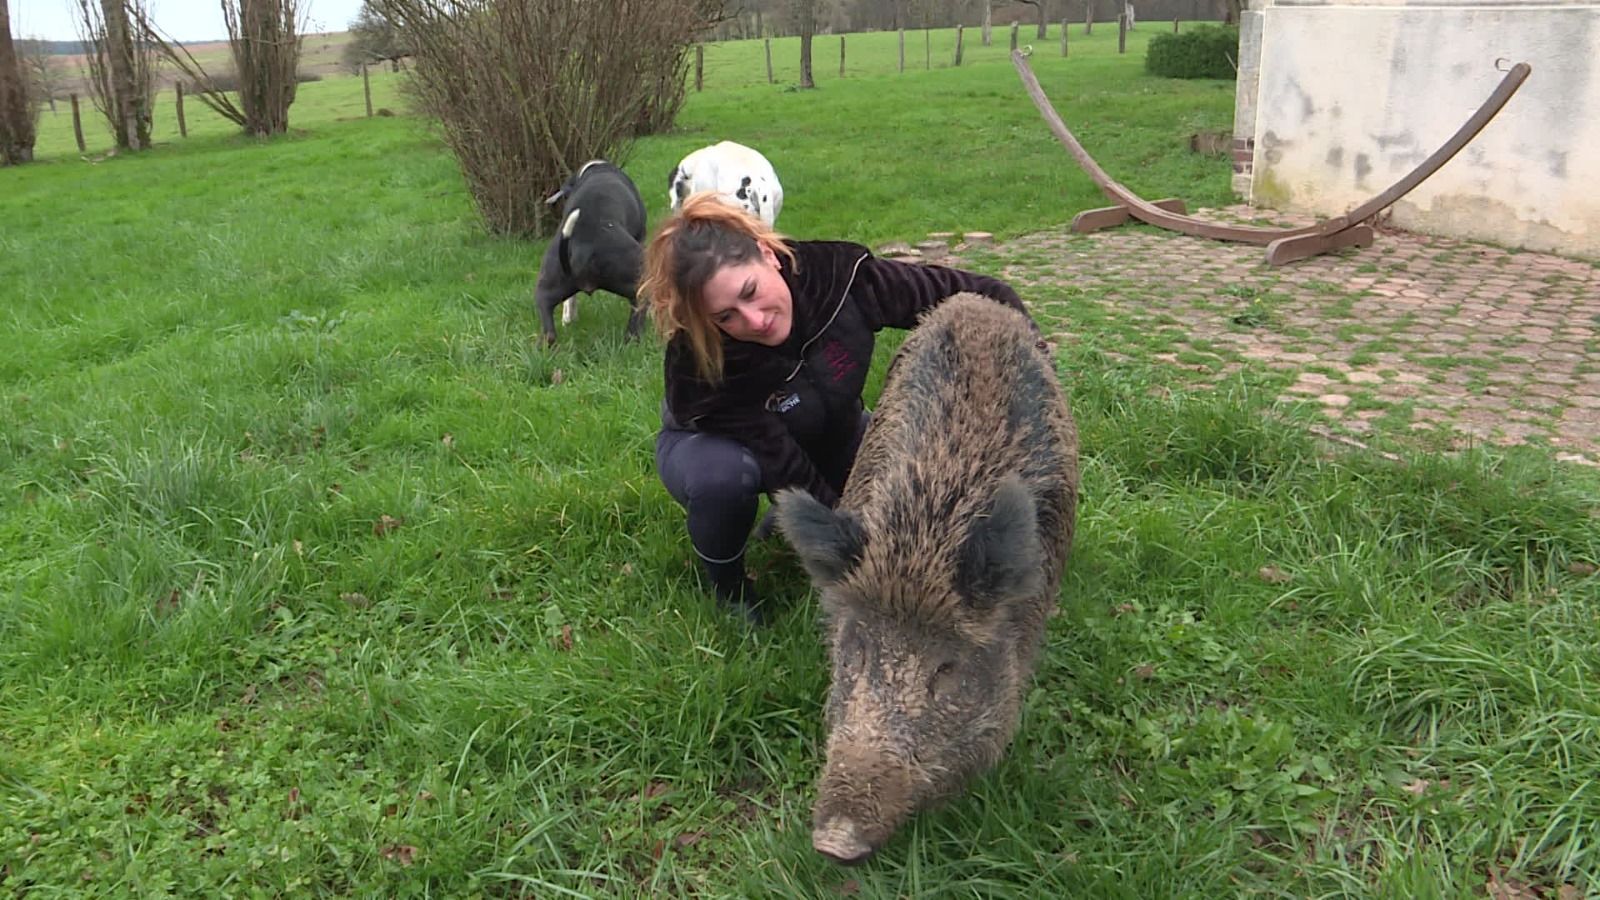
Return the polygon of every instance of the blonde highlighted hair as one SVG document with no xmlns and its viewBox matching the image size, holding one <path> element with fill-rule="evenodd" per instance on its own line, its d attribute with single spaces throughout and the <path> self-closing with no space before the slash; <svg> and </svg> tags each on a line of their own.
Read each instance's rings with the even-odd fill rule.
<svg viewBox="0 0 1600 900">
<path fill-rule="evenodd" d="M 721 382 L 723 367 L 722 332 L 703 310 L 703 289 L 715 274 L 727 266 L 745 264 L 762 258 L 762 250 L 770 250 L 793 266 L 796 258 L 783 237 L 758 218 L 718 197 L 715 192 L 705 191 L 689 195 L 676 213 L 664 221 L 646 248 L 641 294 L 649 298 L 652 318 L 663 339 L 669 341 L 682 331 L 687 340 L 701 378 L 713 384 Z"/>
</svg>

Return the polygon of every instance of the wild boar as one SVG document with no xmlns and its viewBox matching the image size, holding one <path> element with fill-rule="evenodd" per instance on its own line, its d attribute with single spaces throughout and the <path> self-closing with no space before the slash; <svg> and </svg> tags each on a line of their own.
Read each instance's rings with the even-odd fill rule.
<svg viewBox="0 0 1600 900">
<path fill-rule="evenodd" d="M 832 675 L 826 710 L 826 757 L 813 814 L 814 849 L 841 863 L 861 862 L 882 846 L 914 813 L 948 797 L 1000 759 L 1011 741 L 1071 546 L 1078 494 L 1077 431 L 1063 390 L 1025 314 L 986 298 L 964 293 L 944 301 L 911 332 L 891 363 L 884 388 L 838 506 L 832 510 L 797 488 L 778 493 L 777 522 L 819 590 Z"/>
</svg>

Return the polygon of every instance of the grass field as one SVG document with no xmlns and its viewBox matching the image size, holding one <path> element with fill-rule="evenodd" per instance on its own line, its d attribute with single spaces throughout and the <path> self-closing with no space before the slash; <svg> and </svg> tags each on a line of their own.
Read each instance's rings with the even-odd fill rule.
<svg viewBox="0 0 1600 900">
<path fill-rule="evenodd" d="M 962 798 L 918 819 L 865 867 L 841 871 L 811 852 L 808 822 L 827 676 L 805 575 L 778 538 L 752 551 L 763 589 L 785 609 L 775 627 L 752 635 L 712 607 L 692 568 L 680 513 L 653 473 L 661 348 L 621 342 L 625 304 L 597 295 L 554 351 L 540 348 L 530 295 L 540 246 L 485 236 L 452 160 L 417 117 L 362 118 L 359 78 L 303 85 L 285 138 L 255 142 L 192 110 L 187 141 L 164 114 L 154 152 L 84 162 L 59 118 L 45 118 L 37 165 L 0 173 L 0 294 L 6 344 L 0 374 L 0 890 L 14 896 L 262 896 L 1457 897 L 1523 886 L 1566 898 L 1600 890 L 1600 662 L 1600 485 L 1532 450 L 1387 459 L 1330 451 L 1277 411 L 1248 371 L 1217 392 L 1170 391 L 1164 367 L 1102 354 L 1138 339 L 1101 298 L 1065 288 L 1035 298 L 1046 324 L 1076 331 L 1058 360 L 1082 432 L 1084 499 L 1061 606 L 1012 752 Z M 1043 127 L 1008 63 L 998 41 L 948 68 L 949 32 L 935 32 L 935 68 L 896 73 L 894 35 L 850 35 L 845 79 L 819 38 L 816 92 L 793 92 L 792 42 L 773 42 L 781 84 L 768 87 L 759 42 L 715 45 L 674 133 L 641 141 L 626 162 L 658 221 L 667 169 L 689 148 L 731 137 L 767 151 L 786 184 L 783 230 L 797 236 L 912 241 L 932 230 L 1030 232 L 1101 201 Z M 1055 40 L 1035 47 L 1034 70 L 1092 153 L 1137 192 L 1209 205 L 1228 200 L 1226 162 L 1189 153 L 1187 134 L 1229 125 L 1232 83 L 1167 83 L 1142 74 L 1143 29 L 1122 58 L 1104 27 L 1061 60 Z M 394 75 L 374 79 L 379 104 L 403 111 Z"/>
</svg>

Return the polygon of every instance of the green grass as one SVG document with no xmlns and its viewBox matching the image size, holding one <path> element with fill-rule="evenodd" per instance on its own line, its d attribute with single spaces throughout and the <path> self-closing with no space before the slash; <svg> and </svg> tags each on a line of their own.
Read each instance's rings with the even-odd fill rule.
<svg viewBox="0 0 1600 900">
<path fill-rule="evenodd" d="M 1600 742 L 1597 485 L 1537 452 L 1334 456 L 1274 407 L 1266 374 L 1246 371 L 1210 391 L 1184 391 L 1096 295 L 1056 289 L 1037 298 L 1040 318 L 1074 332 L 1058 359 L 1083 434 L 1083 508 L 1068 576 L 1017 742 L 1001 766 L 944 808 L 920 817 L 865 867 L 844 872 L 815 857 L 807 834 L 827 672 L 805 575 L 778 538 L 754 550 L 753 564 L 785 611 L 774 629 L 750 635 L 713 608 L 692 571 L 680 513 L 653 473 L 660 347 L 622 344 L 623 303 L 598 295 L 555 351 L 540 349 L 530 299 L 538 245 L 485 237 L 451 158 L 414 117 L 361 119 L 359 80 L 303 85 L 288 137 L 259 143 L 195 116 L 187 142 L 168 130 L 153 153 L 84 163 L 51 121 L 36 166 L 0 172 L 0 287 L 6 343 L 0 374 L 0 888 L 17 896 L 1128 896 L 1471 896 L 1494 870 L 1533 885 L 1597 890 Z M 862 74 L 839 80 L 819 38 L 817 93 L 766 87 L 759 42 L 710 48 L 706 92 L 691 97 L 675 133 L 641 142 L 627 162 L 657 219 L 665 171 L 687 149 L 727 136 L 767 150 L 784 178 L 786 232 L 880 242 L 954 229 L 1014 234 L 1062 224 L 1100 198 L 1047 134 L 1007 63 L 1003 29 L 962 68 L 894 73 L 892 34 L 847 39 Z M 1152 80 L 1103 27 L 1064 61 L 1040 43 L 1032 60 L 1048 91 L 1100 162 L 1137 191 L 1208 205 L 1227 200 L 1227 166 L 1185 150 L 1187 133 L 1228 123 L 1233 86 Z M 1124 284 L 1125 305 L 1167 286 Z"/>
</svg>

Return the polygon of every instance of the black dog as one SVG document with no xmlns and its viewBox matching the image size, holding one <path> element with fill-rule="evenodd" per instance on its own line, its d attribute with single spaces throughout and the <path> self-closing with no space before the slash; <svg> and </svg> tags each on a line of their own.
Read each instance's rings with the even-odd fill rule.
<svg viewBox="0 0 1600 900">
<path fill-rule="evenodd" d="M 564 301 L 563 324 L 569 324 L 576 318 L 576 294 L 602 289 L 626 298 L 632 307 L 626 333 L 628 340 L 638 339 L 646 309 L 637 298 L 637 286 L 641 277 L 647 213 L 635 184 L 620 168 L 603 160 L 589 161 L 555 193 L 545 200 L 548 205 L 562 200 L 559 234 L 550 242 L 541 265 L 534 294 L 545 344 L 554 344 L 556 335 L 553 308 Z"/>
</svg>

